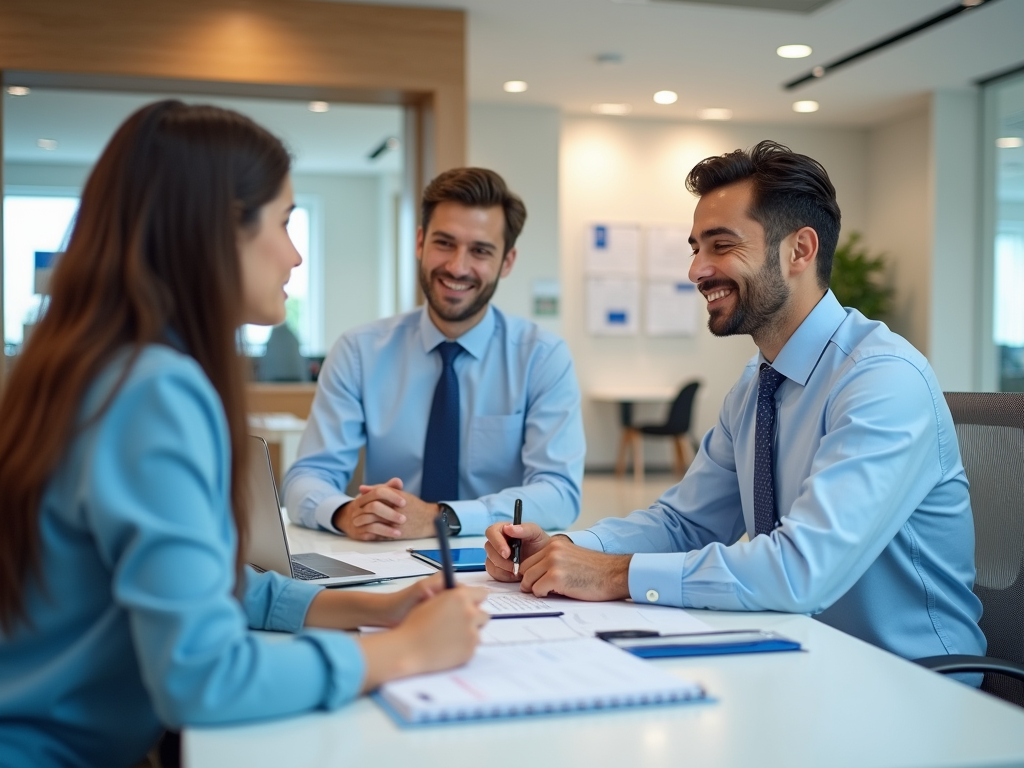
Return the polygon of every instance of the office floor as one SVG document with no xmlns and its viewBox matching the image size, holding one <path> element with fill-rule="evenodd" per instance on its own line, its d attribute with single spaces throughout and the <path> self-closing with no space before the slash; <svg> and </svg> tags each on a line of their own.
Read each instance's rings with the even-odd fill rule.
<svg viewBox="0 0 1024 768">
<path fill-rule="evenodd" d="M 621 479 L 611 474 L 588 474 L 584 476 L 581 515 L 570 530 L 579 530 L 589 527 L 602 518 L 614 516 L 622 517 L 635 510 L 646 508 L 652 503 L 668 488 L 680 480 L 676 475 L 669 473 L 647 473 L 642 483 L 635 482 L 630 474 Z"/>
</svg>

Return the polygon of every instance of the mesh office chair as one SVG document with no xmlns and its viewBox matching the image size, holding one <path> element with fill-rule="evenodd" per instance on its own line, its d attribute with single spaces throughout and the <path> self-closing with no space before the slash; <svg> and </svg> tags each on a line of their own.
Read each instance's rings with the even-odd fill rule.
<svg viewBox="0 0 1024 768">
<path fill-rule="evenodd" d="M 671 405 L 666 421 L 661 424 L 631 425 L 623 416 L 623 436 L 617 463 L 617 474 L 623 474 L 628 449 L 632 448 L 634 459 L 634 474 L 639 481 L 643 475 L 643 458 L 642 439 L 643 435 L 669 437 L 673 439 L 674 455 L 674 471 L 682 477 L 692 460 L 695 451 L 689 435 L 694 399 L 700 383 L 695 381 L 684 385 Z"/>
<path fill-rule="evenodd" d="M 974 591 L 984 604 L 980 626 L 988 641 L 987 656 L 950 655 L 918 659 L 917 663 L 944 674 L 968 672 L 985 672 L 982 690 L 1024 707 L 1024 393 L 945 393 L 953 418 L 969 483 L 976 537 L 976 562 L 977 574 Z"/>
</svg>

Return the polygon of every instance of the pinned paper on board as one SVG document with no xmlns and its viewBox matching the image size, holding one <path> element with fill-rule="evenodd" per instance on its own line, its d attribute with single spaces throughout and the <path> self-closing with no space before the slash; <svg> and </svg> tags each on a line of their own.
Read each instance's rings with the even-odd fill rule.
<svg viewBox="0 0 1024 768">
<path fill-rule="evenodd" d="M 698 294 L 695 284 L 686 279 L 672 281 L 658 280 L 648 282 L 646 288 L 645 332 L 651 336 L 693 336 L 697 329 Z"/>
<path fill-rule="evenodd" d="M 646 269 L 648 279 L 687 280 L 691 260 L 692 249 L 688 242 L 689 232 L 685 228 L 664 226 L 647 228 L 645 237 Z"/>
<path fill-rule="evenodd" d="M 588 330 L 592 335 L 615 336 L 635 335 L 639 329 L 639 282 L 635 279 L 611 278 L 590 278 L 587 282 L 587 302 Z"/>
<path fill-rule="evenodd" d="M 635 224 L 593 224 L 588 228 L 585 270 L 589 276 L 636 276 L 639 272 L 640 234 L 639 226 Z"/>
</svg>

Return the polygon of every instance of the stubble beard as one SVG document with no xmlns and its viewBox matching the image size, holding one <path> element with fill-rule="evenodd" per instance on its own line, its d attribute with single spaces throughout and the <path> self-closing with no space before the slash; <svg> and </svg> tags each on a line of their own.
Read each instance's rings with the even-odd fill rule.
<svg viewBox="0 0 1024 768">
<path fill-rule="evenodd" d="M 721 337 L 736 335 L 762 335 L 780 321 L 780 312 L 788 303 L 791 292 L 782 275 L 779 260 L 779 246 L 775 245 L 766 256 L 764 265 L 746 284 L 741 294 L 739 285 L 733 285 L 736 296 L 736 306 L 732 313 L 724 316 L 711 314 L 708 320 L 708 328 L 712 334 Z"/>
<path fill-rule="evenodd" d="M 486 307 L 496 291 L 500 277 L 496 277 L 494 282 L 482 287 L 475 300 L 463 309 L 449 305 L 434 292 L 433 277 L 446 277 L 453 282 L 466 282 L 450 276 L 445 270 L 435 270 L 431 275 L 427 274 L 425 269 L 421 266 L 418 273 L 420 287 L 428 304 L 435 314 L 445 321 L 456 323 L 470 319 Z"/>
</svg>

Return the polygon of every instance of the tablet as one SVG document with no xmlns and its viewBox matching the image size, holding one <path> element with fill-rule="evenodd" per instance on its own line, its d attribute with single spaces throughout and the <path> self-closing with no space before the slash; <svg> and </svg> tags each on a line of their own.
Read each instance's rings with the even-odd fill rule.
<svg viewBox="0 0 1024 768">
<path fill-rule="evenodd" d="M 484 548 L 452 548 L 451 553 L 455 572 L 485 571 L 486 553 Z M 440 550 L 434 549 L 425 550 L 411 549 L 411 555 L 440 569 L 442 568 Z"/>
</svg>

